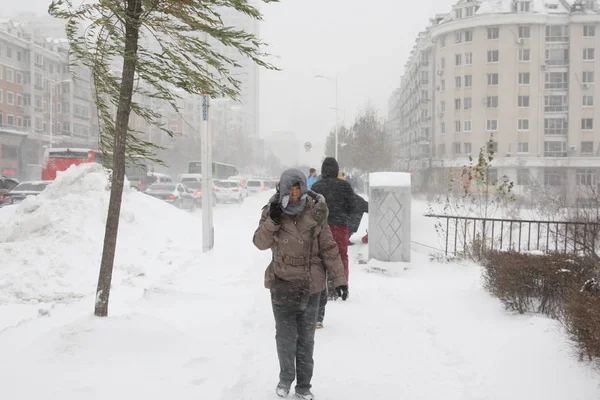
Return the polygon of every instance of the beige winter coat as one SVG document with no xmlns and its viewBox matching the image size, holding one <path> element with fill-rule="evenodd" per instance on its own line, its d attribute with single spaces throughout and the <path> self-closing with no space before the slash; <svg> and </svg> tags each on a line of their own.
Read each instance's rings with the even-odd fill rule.
<svg viewBox="0 0 600 400">
<path fill-rule="evenodd" d="M 277 286 L 288 286 L 308 281 L 308 287 L 311 294 L 323 291 L 326 287 L 326 270 L 335 287 L 347 284 L 342 263 L 337 246 L 327 222 L 328 209 L 323 197 L 309 190 L 305 209 L 300 215 L 293 217 L 283 213 L 281 224 L 276 226 L 269 217 L 269 211 L 271 202 L 278 201 L 278 195 L 273 196 L 268 205 L 264 207 L 258 227 L 254 234 L 253 241 L 256 247 L 261 250 L 272 249 L 273 259 L 265 271 L 265 287 L 271 289 Z M 311 233 L 313 238 L 311 251 L 310 264 L 308 261 Z"/>
</svg>

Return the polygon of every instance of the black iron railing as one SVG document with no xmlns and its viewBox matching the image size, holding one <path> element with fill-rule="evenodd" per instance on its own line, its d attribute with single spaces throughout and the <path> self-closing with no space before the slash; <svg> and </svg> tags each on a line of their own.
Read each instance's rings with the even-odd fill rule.
<svg viewBox="0 0 600 400">
<path fill-rule="evenodd" d="M 600 223 L 590 222 L 545 221 L 453 216 L 433 214 L 428 214 L 424 216 L 437 219 L 436 230 L 443 235 L 445 254 L 464 255 L 471 253 L 478 253 L 489 250 L 508 251 L 529 251 L 556 252 L 586 254 L 595 254 L 600 240 Z"/>
</svg>

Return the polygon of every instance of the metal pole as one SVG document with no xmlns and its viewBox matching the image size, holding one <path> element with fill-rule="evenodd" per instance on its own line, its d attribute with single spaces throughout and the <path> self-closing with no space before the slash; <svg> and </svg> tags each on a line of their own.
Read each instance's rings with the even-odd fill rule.
<svg viewBox="0 0 600 400">
<path fill-rule="evenodd" d="M 209 113 L 209 97 L 206 93 L 201 95 L 202 107 L 202 116 L 200 124 L 201 150 L 202 186 L 202 230 L 203 252 L 207 252 L 213 249 L 214 243 L 214 234 L 212 204 L 213 200 L 212 185 L 212 147 L 211 138 L 208 127 Z"/>
<path fill-rule="evenodd" d="M 335 84 L 335 99 L 336 97 L 335 104 L 336 119 L 335 140 L 335 158 L 339 163 L 338 154 L 339 141 L 338 137 L 339 131 L 338 108 L 338 76 L 336 73 Z"/>
<path fill-rule="evenodd" d="M 49 130 L 50 128 L 50 146 L 48 147 L 52 148 L 53 146 L 53 90 L 55 85 L 55 81 L 50 81 L 50 110 L 49 108 L 50 116 L 50 125 Z"/>
</svg>

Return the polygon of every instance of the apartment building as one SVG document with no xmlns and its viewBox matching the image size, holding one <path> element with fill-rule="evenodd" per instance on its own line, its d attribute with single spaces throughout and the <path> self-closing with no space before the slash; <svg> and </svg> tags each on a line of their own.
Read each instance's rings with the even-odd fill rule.
<svg viewBox="0 0 600 400">
<path fill-rule="evenodd" d="M 68 47 L 66 42 L 45 37 L 40 30 L 31 28 L 28 24 L 9 20 L 0 20 L 0 173 L 23 179 L 40 179 L 44 149 L 48 147 L 73 147 L 96 148 L 98 135 L 91 93 L 90 73 L 82 69 L 74 71 L 69 65 Z M 73 71 L 77 78 L 73 79 Z"/>
<path fill-rule="evenodd" d="M 411 171 L 418 187 L 447 181 L 449 171 L 455 173 L 491 141 L 495 157 L 488 181 L 507 175 L 515 184 L 517 193 L 522 193 L 533 183 L 560 188 L 564 195 L 578 196 L 579 190 L 597 184 L 600 168 L 600 113 L 599 104 L 600 86 L 595 81 L 600 78 L 600 8 L 597 1 L 531 0 L 462 0 L 454 5 L 451 12 L 432 19 L 426 31 L 419 35 L 403 77 L 400 89 L 402 101 L 393 112 L 402 114 L 399 141 L 401 145 L 399 169 Z M 424 68 L 424 54 L 430 54 L 429 73 Z M 424 87 L 425 76 L 432 83 Z"/>
</svg>

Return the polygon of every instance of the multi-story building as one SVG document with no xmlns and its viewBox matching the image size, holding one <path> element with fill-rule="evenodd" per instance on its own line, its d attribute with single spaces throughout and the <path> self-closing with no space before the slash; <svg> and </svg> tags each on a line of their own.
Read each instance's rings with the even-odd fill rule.
<svg viewBox="0 0 600 400">
<path fill-rule="evenodd" d="M 413 172 L 415 184 L 422 185 L 445 181 L 449 170 L 469 164 L 469 155 L 476 158 L 481 148 L 487 150 L 489 141 L 494 158 L 488 178 L 491 183 L 499 176 L 506 176 L 514 182 L 519 194 L 533 182 L 562 188 L 564 194 L 577 192 L 573 187 L 595 185 L 600 168 L 600 134 L 597 127 L 600 122 L 600 87 L 595 80 L 600 74 L 600 40 L 600 8 L 597 0 L 578 1 L 550 0 L 541 1 L 519 0 L 460 0 L 448 15 L 434 18 L 425 35 L 428 39 L 423 42 L 420 34 L 407 66 L 400 90 L 402 119 L 400 133 L 402 169 Z M 422 68 L 423 52 L 429 50 L 431 55 L 430 72 L 427 77 L 433 84 L 421 90 L 420 84 L 427 76 Z M 425 114 L 432 118 L 422 125 L 417 123 Z M 429 96 L 426 105 L 418 105 L 425 97 L 425 90 Z M 419 151 L 419 143 L 427 147 L 427 152 Z M 430 140 L 421 141 L 428 129 Z"/>
<path fill-rule="evenodd" d="M 53 40 L 46 37 L 37 29 L 30 29 L 29 25 L 9 20 L 2 20 L 0 26 L 0 169 L 3 174 L 12 175 L 22 179 L 40 179 L 44 149 L 48 147 L 76 147 L 97 148 L 97 128 L 95 122 L 89 72 L 82 69 L 74 71 L 69 66 L 69 56 L 67 44 L 64 40 Z M 72 73 L 76 73 L 77 79 L 72 79 Z"/>
</svg>

